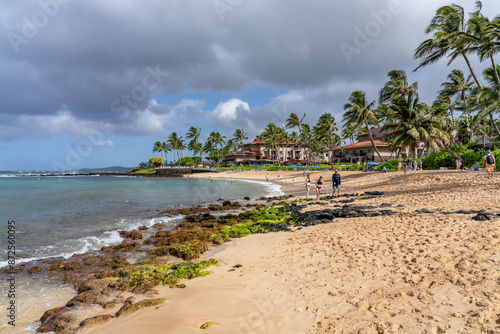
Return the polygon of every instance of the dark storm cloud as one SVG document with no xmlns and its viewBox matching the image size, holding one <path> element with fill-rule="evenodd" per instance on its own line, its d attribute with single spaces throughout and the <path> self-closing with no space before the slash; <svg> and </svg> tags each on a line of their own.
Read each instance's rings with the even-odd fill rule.
<svg viewBox="0 0 500 334">
<path fill-rule="evenodd" d="M 0 6 L 3 37 L 0 41 L 0 68 L 1 72 L 0 111 L 4 118 L 21 129 L 39 116 L 64 128 L 64 121 L 73 122 L 74 128 L 89 126 L 104 119 L 110 120 L 116 134 L 141 134 L 157 132 L 184 122 L 181 109 L 166 105 L 159 106 L 153 98 L 161 94 L 181 94 L 185 92 L 220 91 L 241 92 L 249 85 L 256 82 L 298 91 L 304 99 L 290 102 L 277 100 L 251 110 L 239 109 L 240 118 L 229 121 L 215 117 L 212 121 L 224 127 L 239 125 L 257 129 L 268 120 L 264 116 L 305 109 L 316 119 L 320 112 L 332 110 L 339 115 L 349 93 L 357 89 L 365 90 L 375 99 L 389 69 L 404 69 L 411 76 L 411 71 L 417 64 L 412 58 L 414 48 L 425 38 L 424 31 L 436 9 L 450 1 L 362 0 L 347 2 L 291 0 L 287 1 L 244 0 L 238 1 L 197 1 L 191 0 L 151 1 L 115 0 L 109 1 L 44 0 L 3 2 Z M 435 83 L 442 82 L 448 70 L 441 64 L 420 78 Z M 500 13 L 500 5 L 484 2 L 484 13 L 491 17 Z M 48 127 L 40 127 L 39 131 L 47 135 L 53 134 Z M 202 118 L 211 111 L 201 112 L 198 104 L 195 110 Z M 469 12 L 473 6 L 465 1 L 459 1 Z M 426 87 L 423 92 L 431 96 L 433 88 Z M 35 134 L 37 130 L 34 124 L 29 134 Z"/>
</svg>

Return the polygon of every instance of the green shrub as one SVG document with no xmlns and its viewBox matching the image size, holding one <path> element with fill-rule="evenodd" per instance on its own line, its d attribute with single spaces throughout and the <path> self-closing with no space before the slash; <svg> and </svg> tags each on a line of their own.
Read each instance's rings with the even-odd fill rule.
<svg viewBox="0 0 500 334">
<path fill-rule="evenodd" d="M 156 167 L 161 165 L 164 161 L 165 160 L 161 157 L 151 157 L 149 160 L 150 163 L 154 166 Z"/>
</svg>

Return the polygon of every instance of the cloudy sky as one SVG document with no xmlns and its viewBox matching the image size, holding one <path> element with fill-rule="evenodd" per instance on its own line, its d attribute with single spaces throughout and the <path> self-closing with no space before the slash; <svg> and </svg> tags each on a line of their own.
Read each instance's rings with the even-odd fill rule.
<svg viewBox="0 0 500 334">
<path fill-rule="evenodd" d="M 364 90 L 372 101 L 386 80 L 387 72 L 393 69 L 405 69 L 411 81 L 418 81 L 422 100 L 430 104 L 452 67 L 465 68 L 461 58 L 448 68 L 445 61 L 411 72 L 418 64 L 413 58 L 413 51 L 426 37 L 424 31 L 438 7 L 452 3 L 444 0 L 356 0 L 343 2 L 327 0 L 112 0 L 47 0 L 35 1 L 17 0 L 0 2 L 1 35 L 0 42 L 0 170 L 55 170 L 118 165 L 134 166 L 152 156 L 152 145 L 157 140 L 165 140 L 173 130 L 183 137 L 190 126 L 201 127 L 203 140 L 215 129 L 230 138 L 236 128 L 243 128 L 252 139 L 271 121 L 281 126 L 290 113 L 307 114 L 306 122 L 314 124 L 323 112 L 332 112 L 340 128 L 342 123 L 343 105 L 353 90 Z M 500 2 L 484 0 L 483 14 L 492 18 L 500 13 Z M 473 10 L 473 1 L 455 1 L 469 12 Z M 474 59 L 478 71 L 488 66 Z"/>
</svg>

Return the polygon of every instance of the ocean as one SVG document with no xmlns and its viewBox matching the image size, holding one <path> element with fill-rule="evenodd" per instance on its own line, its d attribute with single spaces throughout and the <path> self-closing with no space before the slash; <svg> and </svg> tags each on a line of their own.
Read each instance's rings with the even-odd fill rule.
<svg viewBox="0 0 500 334">
<path fill-rule="evenodd" d="M 207 179 L 103 176 L 19 176 L 19 172 L 0 172 L 0 209 L 3 223 L 0 227 L 0 247 L 5 250 L 7 246 L 7 221 L 15 221 L 16 237 L 17 263 L 43 258 L 58 256 L 68 257 L 75 253 L 82 253 L 120 242 L 119 230 L 132 230 L 142 225 L 151 226 L 156 223 L 161 222 L 173 229 L 181 217 L 160 217 L 159 212 L 168 209 L 212 203 L 221 198 L 242 201 L 244 196 L 248 196 L 252 199 L 267 195 L 278 195 L 282 193 L 276 185 L 270 183 L 223 180 L 215 179 L 208 183 Z M 7 259 L 0 260 L 0 267 L 7 265 Z"/>
<path fill-rule="evenodd" d="M 9 232 L 9 222 L 15 221 L 16 265 L 33 260 L 62 256 L 67 258 L 74 254 L 100 249 L 101 247 L 121 242 L 119 230 L 132 230 L 142 225 L 150 226 L 160 222 L 172 229 L 182 220 L 182 216 L 169 217 L 161 214 L 163 210 L 214 203 L 221 198 L 227 200 L 245 202 L 243 198 L 247 196 L 253 199 L 284 194 L 277 185 L 265 182 L 226 180 L 215 179 L 210 182 L 206 179 L 115 176 L 42 176 L 35 172 L 8 172 L 0 172 L 0 214 L 2 223 L 0 225 L 0 246 L 2 250 L 0 260 L 0 267 L 6 266 Z M 17 307 L 16 327 L 8 326 L 6 321 L 0 322 L 0 332 L 12 333 L 23 332 L 35 332 L 37 321 L 46 309 L 63 305 L 75 294 L 73 287 L 49 275 L 37 276 L 35 281 L 28 276 L 18 276 L 16 278 L 16 295 L 15 300 Z M 12 299 L 8 297 L 8 284 L 0 284 L 0 306 L 4 309 Z M 6 282 L 10 274 L 0 274 L 2 282 Z"/>
</svg>

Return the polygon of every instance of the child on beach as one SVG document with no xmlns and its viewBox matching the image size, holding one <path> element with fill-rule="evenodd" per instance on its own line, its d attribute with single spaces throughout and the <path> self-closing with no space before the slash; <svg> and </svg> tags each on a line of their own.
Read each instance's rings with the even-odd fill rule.
<svg viewBox="0 0 500 334">
<path fill-rule="evenodd" d="M 321 190 L 324 186 L 326 192 L 326 185 L 324 181 L 323 180 L 323 176 L 320 176 L 316 183 L 316 197 L 318 201 L 320 200 Z"/>
</svg>

